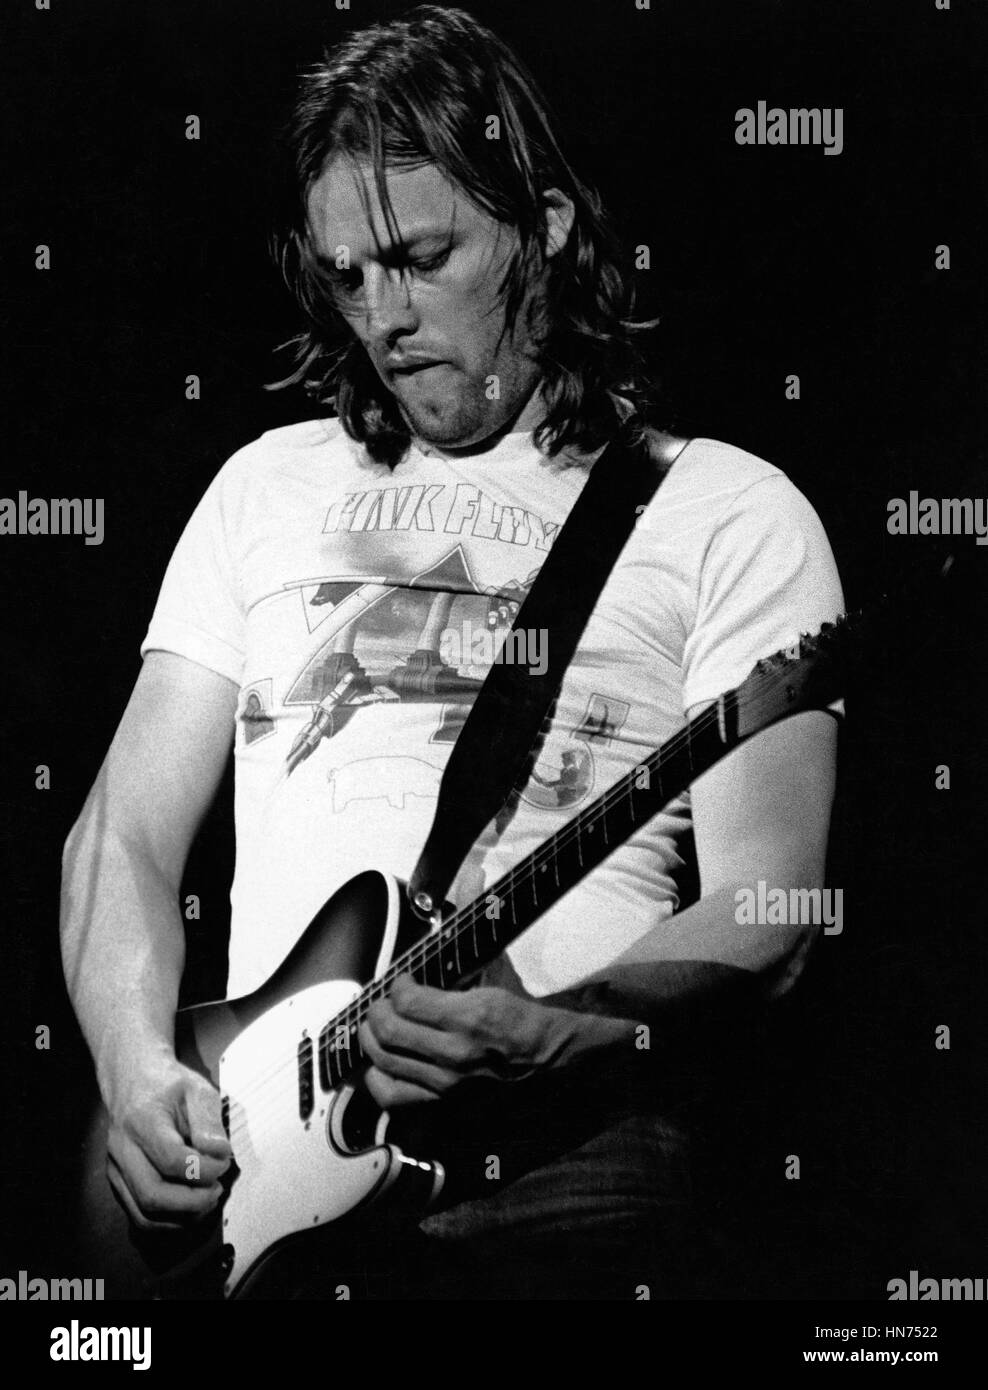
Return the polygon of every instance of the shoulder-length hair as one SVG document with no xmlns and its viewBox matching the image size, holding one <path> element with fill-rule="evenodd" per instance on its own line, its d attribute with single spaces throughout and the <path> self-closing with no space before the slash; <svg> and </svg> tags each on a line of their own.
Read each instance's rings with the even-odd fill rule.
<svg viewBox="0 0 988 1390">
<path fill-rule="evenodd" d="M 514 324 L 532 274 L 546 268 L 543 293 L 530 298 L 530 330 L 538 356 L 546 414 L 534 433 L 537 448 L 552 456 L 569 447 L 588 452 L 606 442 L 620 425 L 635 435 L 648 401 L 649 387 L 632 335 L 649 325 L 633 323 L 634 294 L 631 279 L 597 193 L 578 179 L 561 150 L 546 103 L 533 78 L 506 44 L 464 11 L 423 4 L 399 21 L 353 33 L 304 76 L 287 131 L 285 206 L 272 239 L 271 251 L 306 318 L 307 328 L 289 342 L 295 350 L 295 370 L 271 389 L 300 383 L 311 397 L 335 410 L 348 434 L 365 445 L 372 457 L 393 466 L 405 455 L 411 435 L 365 352 L 336 313 L 315 256 L 307 210 L 309 190 L 332 158 L 341 154 L 369 163 L 390 234 L 399 239 L 386 188 L 386 167 L 431 163 L 492 218 L 517 230 L 518 244 L 498 288 L 508 324 Z M 545 262 L 546 217 L 543 191 L 557 187 L 573 201 L 576 215 L 565 248 Z M 490 116 L 499 119 L 499 138 L 488 138 Z"/>
</svg>

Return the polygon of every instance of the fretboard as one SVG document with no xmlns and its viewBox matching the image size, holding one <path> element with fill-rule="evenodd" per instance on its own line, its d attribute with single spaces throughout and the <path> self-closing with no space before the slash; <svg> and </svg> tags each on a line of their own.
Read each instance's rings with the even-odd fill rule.
<svg viewBox="0 0 988 1390">
<path fill-rule="evenodd" d="M 409 975 L 419 983 L 442 989 L 456 988 L 496 958 L 515 939 L 576 884 L 738 742 L 735 697 L 733 691 L 702 712 L 465 907 L 456 910 L 400 957 L 322 1030 L 319 1040 L 319 1075 L 326 1091 L 349 1079 L 364 1061 L 358 1030 L 372 1001 L 387 995 L 398 975 Z"/>
</svg>

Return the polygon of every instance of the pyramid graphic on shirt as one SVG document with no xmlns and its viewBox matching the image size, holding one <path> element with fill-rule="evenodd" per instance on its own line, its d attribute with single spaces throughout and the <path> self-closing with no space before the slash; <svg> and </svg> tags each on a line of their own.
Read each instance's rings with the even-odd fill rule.
<svg viewBox="0 0 988 1390">
<path fill-rule="evenodd" d="M 347 671 L 359 677 L 365 697 L 377 691 L 381 698 L 417 700 L 463 698 L 473 695 L 477 681 L 460 682 L 442 669 L 438 643 L 454 612 L 472 612 L 478 624 L 485 621 L 490 601 L 477 586 L 462 547 L 458 545 L 417 574 L 398 583 L 381 576 L 326 578 L 297 585 L 308 631 L 320 635 L 317 649 L 308 653 L 285 698 L 286 705 L 322 702 Z"/>
</svg>

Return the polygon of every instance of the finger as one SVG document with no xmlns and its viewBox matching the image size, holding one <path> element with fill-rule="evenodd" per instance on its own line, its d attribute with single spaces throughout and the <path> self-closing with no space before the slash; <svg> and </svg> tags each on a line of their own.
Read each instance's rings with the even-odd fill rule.
<svg viewBox="0 0 988 1390">
<path fill-rule="evenodd" d="M 410 1053 L 447 1067 L 466 1069 L 473 1063 L 484 1060 L 482 1052 L 464 1033 L 442 1030 L 416 1022 L 400 1014 L 389 1000 L 379 1000 L 370 1005 L 365 1022 L 375 1042 L 389 1052 Z"/>
<path fill-rule="evenodd" d="M 214 1211 L 222 1196 L 222 1189 L 218 1183 L 207 1188 L 184 1182 L 172 1182 L 165 1180 L 133 1141 L 124 1135 L 108 1149 L 108 1158 L 126 1187 L 143 1220 L 155 1224 L 181 1222 L 202 1219 Z"/>
<path fill-rule="evenodd" d="M 389 1051 L 380 1045 L 365 1022 L 361 1027 L 360 1037 L 364 1053 L 377 1068 L 396 1079 L 406 1081 L 437 1095 L 444 1093 L 463 1078 L 460 1073 L 437 1065 L 422 1058 Z"/>
<path fill-rule="evenodd" d="M 479 996 L 489 990 L 445 991 L 434 987 L 421 985 L 406 974 L 396 979 L 389 996 L 390 1001 L 398 1014 L 405 1018 L 444 1030 L 455 1031 L 474 1021 L 478 1012 Z"/>
<path fill-rule="evenodd" d="M 178 1231 L 184 1228 L 178 1222 L 152 1221 L 143 1215 L 131 1193 L 121 1170 L 113 1158 L 108 1153 L 106 1169 L 107 1178 L 114 1195 L 132 1223 L 142 1231 L 158 1231 L 162 1233 Z"/>
<path fill-rule="evenodd" d="M 179 1180 L 193 1186 L 210 1187 L 217 1184 L 230 1167 L 231 1158 L 219 1159 L 190 1149 L 185 1160 L 184 1169 Z"/>
<path fill-rule="evenodd" d="M 206 1216 L 215 1209 L 223 1195 L 223 1189 L 217 1181 L 207 1185 L 182 1175 L 179 1179 L 173 1180 L 164 1177 L 154 1166 L 136 1143 L 124 1136 L 122 1142 L 114 1147 L 111 1156 L 118 1166 L 136 1202 L 145 1215 L 155 1220 Z"/>
<path fill-rule="evenodd" d="M 188 1085 L 184 1098 L 185 1135 L 189 1143 L 203 1156 L 204 1164 L 208 1155 L 217 1177 L 228 1168 L 233 1151 L 223 1129 L 219 1093 L 208 1084 L 195 1082 Z"/>
<path fill-rule="evenodd" d="M 174 1112 L 174 1104 L 169 1101 L 157 1101 L 127 1118 L 125 1127 L 120 1132 L 137 1144 L 148 1160 L 162 1177 L 176 1181 L 185 1181 L 187 1174 L 188 1158 L 199 1158 L 197 1151 L 191 1148 L 178 1128 L 179 1118 Z"/>
<path fill-rule="evenodd" d="M 370 1066 L 364 1074 L 364 1082 L 373 1099 L 383 1109 L 395 1109 L 405 1105 L 437 1100 L 438 1096 L 428 1090 L 405 1081 L 393 1078 L 375 1066 Z"/>
<path fill-rule="evenodd" d="M 188 1114 L 188 1100 L 184 1090 L 174 1088 L 166 1098 L 137 1113 L 130 1121 L 127 1130 L 162 1176 L 175 1181 L 215 1183 L 229 1167 L 231 1149 L 225 1137 L 220 1142 L 210 1141 L 204 1146 L 207 1151 L 203 1152 L 189 1139 L 200 1132 Z M 206 1113 L 207 1119 L 202 1128 L 208 1141 L 210 1131 L 208 1113 L 211 1102 L 202 1100 L 201 1095 L 207 1086 L 196 1078 L 194 1085 L 201 1093 L 192 1115 Z"/>
</svg>

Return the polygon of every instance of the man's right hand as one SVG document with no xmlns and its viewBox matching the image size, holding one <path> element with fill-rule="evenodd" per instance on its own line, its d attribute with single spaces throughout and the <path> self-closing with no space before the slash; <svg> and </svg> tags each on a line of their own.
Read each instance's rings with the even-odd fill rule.
<svg viewBox="0 0 988 1390">
<path fill-rule="evenodd" d="M 107 1173 L 112 1189 L 134 1223 L 143 1231 L 174 1231 L 206 1219 L 214 1212 L 223 1194 L 220 1179 L 231 1163 L 232 1151 L 222 1127 L 220 1097 L 213 1085 L 171 1057 L 143 1070 L 116 1094 L 111 1107 L 107 1146 Z"/>
</svg>

